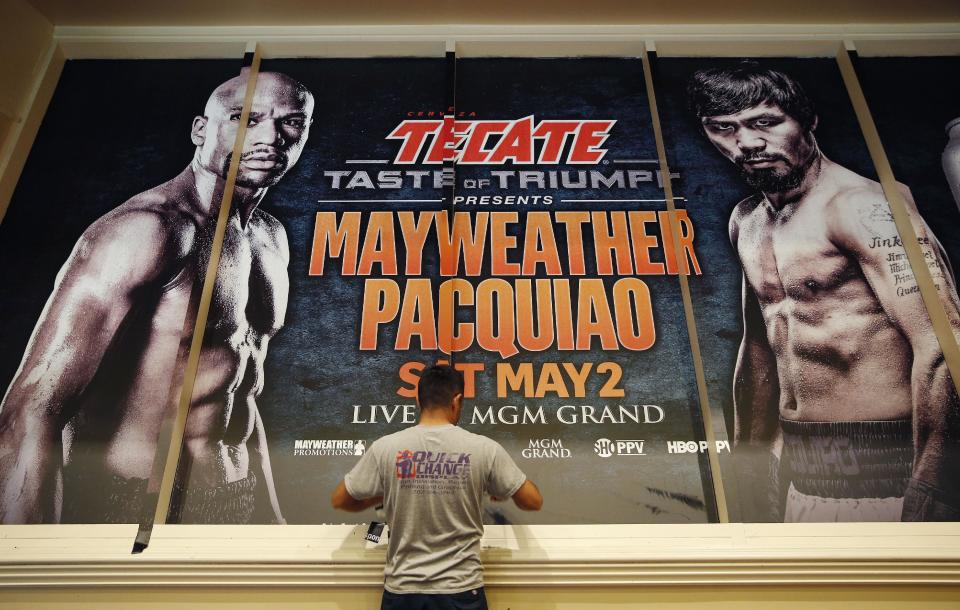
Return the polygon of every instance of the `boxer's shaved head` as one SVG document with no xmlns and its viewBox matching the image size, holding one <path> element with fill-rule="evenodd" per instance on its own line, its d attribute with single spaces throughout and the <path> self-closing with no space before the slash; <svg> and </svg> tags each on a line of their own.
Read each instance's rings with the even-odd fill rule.
<svg viewBox="0 0 960 610">
<path fill-rule="evenodd" d="M 312 115 L 314 101 L 312 93 L 300 82 L 284 74 L 275 72 L 260 72 L 257 77 L 255 99 L 276 99 L 288 96 L 299 101 L 307 114 Z M 206 103 L 203 115 L 209 117 L 230 109 L 242 109 L 248 81 L 249 71 L 245 70 L 241 74 L 219 85 L 211 94 Z"/>
<path fill-rule="evenodd" d="M 262 72 L 258 74 L 237 181 L 238 186 L 250 188 L 266 188 L 276 183 L 298 160 L 309 131 L 314 107 L 314 96 L 302 83 L 284 74 L 273 72 Z M 219 85 L 210 95 L 204 109 L 204 115 L 194 119 L 192 139 L 197 146 L 196 161 L 203 168 L 225 179 L 232 157 L 232 152 L 249 78 L 249 72 L 245 70 L 242 74 Z"/>
</svg>

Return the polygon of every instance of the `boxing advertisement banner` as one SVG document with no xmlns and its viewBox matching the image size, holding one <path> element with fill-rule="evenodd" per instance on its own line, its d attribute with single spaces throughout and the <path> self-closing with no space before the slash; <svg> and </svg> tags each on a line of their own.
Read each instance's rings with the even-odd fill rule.
<svg viewBox="0 0 960 610">
<path fill-rule="evenodd" d="M 487 507 L 490 523 L 582 523 L 703 522 L 708 520 L 701 441 L 693 372 L 676 275 L 681 264 L 698 268 L 693 226 L 683 218 L 684 261 L 678 261 L 668 231 L 640 60 L 458 60 L 456 102 L 451 131 L 444 131 L 445 68 L 441 60 L 265 60 L 260 82 L 265 104 L 275 103 L 264 83 L 283 73 L 312 93 L 312 125 L 298 165 L 271 192 L 261 208 L 282 226 L 289 245 L 288 294 L 285 319 L 277 323 L 262 365 L 262 393 L 256 397 L 282 519 L 292 523 L 339 523 L 345 519 L 328 505 L 331 491 L 372 440 L 416 423 L 415 389 L 418 372 L 439 359 L 454 362 L 467 378 L 462 427 L 498 440 L 547 496 L 566 498 L 531 518 L 507 503 Z M 188 507 L 196 502 L 190 492 L 202 483 L 201 465 L 182 472 Z M 237 503 L 243 491 L 217 491 Z M 453 156 L 458 164 L 452 175 L 442 163 Z M 443 186 L 452 182 L 455 196 L 451 206 Z M 224 386 L 243 388 L 244 380 L 224 380 Z M 369 82 L 381 92 L 373 107 Z M 250 285 L 277 285 L 279 280 L 258 280 Z M 188 441 L 181 463 L 192 458 Z"/>
<path fill-rule="evenodd" d="M 497 440 L 544 493 L 544 510 L 534 514 L 491 501 L 484 510 L 488 524 L 693 523 L 718 521 L 715 487 L 723 484 L 732 521 L 952 519 L 955 394 L 834 59 L 655 59 L 653 73 L 672 175 L 660 175 L 641 60 L 620 58 L 458 59 L 454 82 L 443 58 L 265 59 L 261 66 L 204 333 L 169 518 L 172 523 L 337 523 L 370 519 L 333 511 L 329 494 L 375 439 L 417 423 L 416 378 L 426 365 L 447 360 L 464 373 L 466 385 L 461 427 Z M 247 80 L 236 61 L 69 61 L 0 230 L 10 289 L 2 296 L 0 379 L 8 387 L 0 413 L 0 522 L 138 522 L 160 420 L 177 402 L 223 180 L 230 162 Z M 956 289 L 949 263 L 958 241 L 942 192 L 919 200 L 927 178 L 897 174 L 917 198 L 910 212 L 946 309 L 956 320 Z M 723 481 L 712 480 L 678 275 L 688 273 Z M 667 179 L 676 195 L 675 235 L 662 186 Z M 922 108 L 911 119 L 927 125 Z"/>
</svg>

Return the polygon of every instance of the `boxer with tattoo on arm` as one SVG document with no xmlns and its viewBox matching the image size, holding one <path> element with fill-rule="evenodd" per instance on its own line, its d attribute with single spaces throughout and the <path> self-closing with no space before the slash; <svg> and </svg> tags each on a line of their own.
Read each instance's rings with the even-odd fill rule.
<svg viewBox="0 0 960 610">
<path fill-rule="evenodd" d="M 798 83 L 787 75 L 747 62 L 732 68 L 696 72 L 689 85 L 690 103 L 708 140 L 737 167 L 756 193 L 735 205 L 728 230 L 743 269 L 743 337 L 734 373 L 735 440 L 742 464 L 755 463 L 764 454 L 770 455 L 772 498 L 754 498 L 758 505 L 783 503 L 785 521 L 959 520 L 958 468 L 960 448 L 960 412 L 956 391 L 880 185 L 829 160 L 813 136 L 819 122 L 812 103 Z M 906 187 L 900 186 L 921 248 L 954 329 L 960 328 L 955 280 L 943 249 L 920 216 Z"/>
</svg>

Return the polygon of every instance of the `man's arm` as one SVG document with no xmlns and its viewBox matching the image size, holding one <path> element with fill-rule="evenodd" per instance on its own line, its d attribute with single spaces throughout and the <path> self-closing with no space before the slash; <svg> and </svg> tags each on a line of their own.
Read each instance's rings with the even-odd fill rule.
<svg viewBox="0 0 960 610">
<path fill-rule="evenodd" d="M 280 509 L 270 462 L 267 440 L 261 416 L 255 403 L 252 407 L 255 419 L 254 432 L 251 442 L 259 467 L 263 482 L 262 486 L 266 494 L 266 498 L 269 503 L 276 524 L 286 524 Z"/>
<path fill-rule="evenodd" d="M 939 297 L 942 302 L 955 338 L 960 342 L 960 298 L 957 291 L 956 277 L 952 266 L 943 247 L 920 214 L 909 190 L 904 186 L 898 184 L 915 232 L 918 237 L 919 243 Z"/>
<path fill-rule="evenodd" d="M 489 439 L 489 445 L 492 450 L 490 469 L 485 484 L 485 491 L 491 494 L 491 500 L 500 501 L 507 497 L 511 497 L 518 508 L 528 511 L 539 511 L 543 503 L 542 495 L 534 483 L 521 471 L 502 445 Z"/>
<path fill-rule="evenodd" d="M 368 448 L 361 458 L 339 484 L 332 495 L 331 501 L 333 508 L 350 512 L 359 512 L 383 503 L 383 497 L 386 488 L 384 480 L 384 474 L 381 470 L 381 452 L 379 442 L 375 441 Z M 348 490 L 348 481 L 353 493 Z"/>
<path fill-rule="evenodd" d="M 53 290 L 33 331 L 20 365 L 0 406 L 0 524 L 54 521 L 59 512 L 52 486 L 59 475 L 62 428 L 73 414 L 73 403 L 83 392 L 94 375 L 108 347 L 132 305 L 137 289 L 154 280 L 162 273 L 167 226 L 159 216 L 146 212 L 131 212 L 100 219 L 84 233 L 58 275 Z"/>
<path fill-rule="evenodd" d="M 513 495 L 512 498 L 515 505 L 519 508 L 526 511 L 538 511 L 542 508 L 543 498 L 537 486 L 528 478 Z"/>
<path fill-rule="evenodd" d="M 902 246 L 890 246 L 898 235 L 888 204 L 880 193 L 864 190 L 845 198 L 842 211 L 833 206 L 832 217 L 836 241 L 856 257 L 866 278 L 886 315 L 905 337 L 912 350 L 911 386 L 915 453 L 912 478 L 904 499 L 903 520 L 960 520 L 960 495 L 956 468 L 960 465 L 960 406 L 953 382 L 912 272 L 895 277 L 888 261 L 903 256 Z M 908 208 L 924 256 L 941 293 L 941 300 L 952 323 L 958 319 L 957 296 L 945 262 L 933 236 L 909 200 Z"/>
<path fill-rule="evenodd" d="M 333 493 L 331 500 L 333 508 L 350 512 L 360 512 L 368 508 L 376 506 L 383 503 L 383 497 L 382 495 L 360 500 L 353 498 L 347 490 L 345 482 L 341 481 Z"/>
</svg>

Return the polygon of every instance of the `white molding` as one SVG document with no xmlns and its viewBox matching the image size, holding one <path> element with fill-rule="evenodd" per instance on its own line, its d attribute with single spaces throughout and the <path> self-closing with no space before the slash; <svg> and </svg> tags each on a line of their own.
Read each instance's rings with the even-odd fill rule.
<svg viewBox="0 0 960 610">
<path fill-rule="evenodd" d="M 881 523 L 877 524 L 762 524 L 487 526 L 483 554 L 488 586 L 718 585 L 927 584 L 960 585 L 960 523 Z M 380 586 L 385 549 L 362 541 L 365 526 L 156 526 L 149 548 L 139 556 L 130 554 L 136 525 L 0 526 L 0 587 L 204 586 L 211 585 L 266 586 Z"/>
<path fill-rule="evenodd" d="M 184 39 L 199 40 L 230 39 L 237 40 L 281 38 L 307 38 L 319 40 L 343 38 L 436 40 L 479 38 L 504 38 L 547 39 L 558 36 L 567 39 L 585 39 L 619 37 L 660 38 L 699 37 L 724 37 L 779 38 L 785 35 L 806 38 L 813 36 L 834 38 L 850 35 L 858 37 L 922 37 L 955 36 L 960 34 L 960 22 L 918 24 L 658 24 L 614 25 L 467 25 L 459 24 L 437 25 L 350 25 L 328 26 L 58 26 L 53 30 L 56 39 L 78 38 L 115 39 Z"/>
<path fill-rule="evenodd" d="M 960 562 L 833 562 L 828 564 L 816 561 L 714 562 L 608 562 L 535 564 L 523 563 L 504 564 L 486 561 L 484 582 L 491 587 L 531 587 L 660 586 L 773 585 L 792 586 L 815 585 L 960 585 Z M 165 587 L 243 586 L 376 587 L 383 583 L 383 562 L 357 564 L 278 562 L 240 562 L 218 563 L 183 560 L 178 562 L 101 562 L 0 565 L 0 588 L 75 587 Z"/>
</svg>

